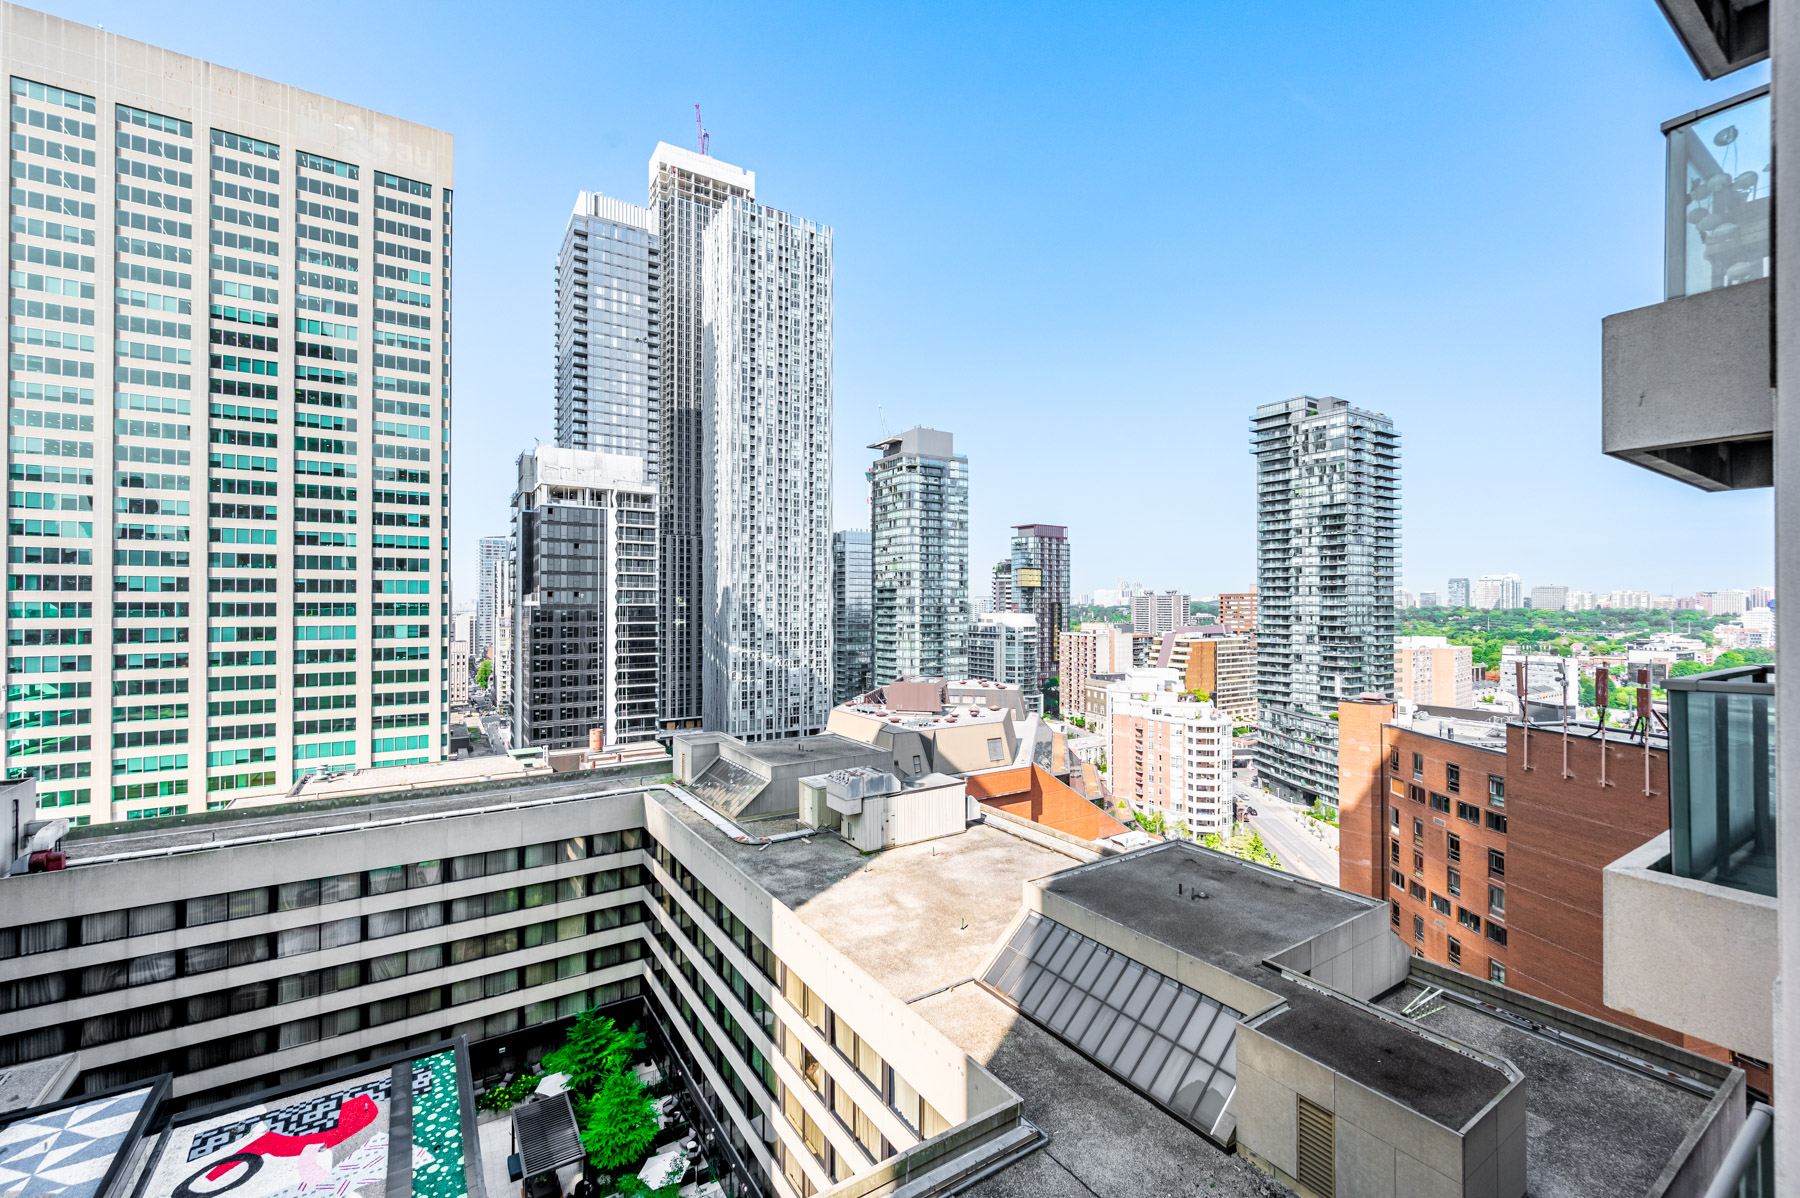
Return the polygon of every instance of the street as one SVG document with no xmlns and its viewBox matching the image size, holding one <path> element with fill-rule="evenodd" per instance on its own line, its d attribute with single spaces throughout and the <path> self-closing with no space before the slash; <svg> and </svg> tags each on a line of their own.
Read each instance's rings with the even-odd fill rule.
<svg viewBox="0 0 1800 1198">
<path fill-rule="evenodd" d="M 1283 868 L 1298 875 L 1333 886 L 1339 885 L 1338 854 L 1296 827 L 1294 816 L 1287 813 L 1289 805 L 1268 795 L 1259 793 L 1251 802 L 1260 812 L 1251 818 L 1250 823 L 1275 853 Z"/>
<path fill-rule="evenodd" d="M 491 712 L 480 714 L 479 720 L 490 751 L 497 753 L 507 753 L 510 743 L 510 721 L 502 714 Z"/>
</svg>

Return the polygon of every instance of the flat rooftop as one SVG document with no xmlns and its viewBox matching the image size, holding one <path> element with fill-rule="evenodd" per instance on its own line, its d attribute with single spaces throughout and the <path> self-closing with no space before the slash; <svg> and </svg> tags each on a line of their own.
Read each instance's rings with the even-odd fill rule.
<svg viewBox="0 0 1800 1198">
<path fill-rule="evenodd" d="M 864 855 L 831 832 L 759 847 L 734 843 L 708 821 L 677 801 L 652 791 L 654 799 L 715 846 L 728 860 L 902 1000 L 979 974 L 993 955 L 1002 936 L 1022 908 L 1025 882 L 1081 864 L 1081 855 L 1052 850 L 993 826 L 978 824 L 959 834 Z M 765 834 L 787 829 L 758 820 L 755 830 Z"/>
<path fill-rule="evenodd" d="M 1526 1074 L 1527 1173 L 1533 1198 L 1585 1198 L 1598 1194 L 1640 1194 L 1648 1191 L 1707 1108 L 1709 1097 L 1641 1070 L 1628 1068 L 1465 1003 L 1442 997 L 1425 1004 L 1412 1020 L 1425 1029 L 1508 1061 Z M 1426 980 L 1416 976 L 1375 1004 L 1397 1013 L 1425 994 Z"/>
<path fill-rule="evenodd" d="M 1188 954 L 1264 984 L 1273 974 L 1262 967 L 1262 961 L 1380 905 L 1373 900 L 1262 868 L 1177 840 L 1127 855 L 1098 861 L 1045 881 L 1043 889 Z M 1196 902 L 1187 897 L 1196 886 L 1207 897 Z"/>
<path fill-rule="evenodd" d="M 839 705 L 838 710 L 901 728 L 916 730 L 1004 722 L 1010 711 L 1008 707 L 995 708 L 974 704 L 953 706 L 938 714 L 925 713 L 860 702 L 850 702 Z"/>
<path fill-rule="evenodd" d="M 1257 1026 L 1261 1033 L 1447 1127 L 1459 1130 L 1507 1087 L 1510 1079 L 1497 1068 L 1416 1033 L 1411 1027 L 1389 1022 L 1340 1000 L 1295 986 L 1282 986 L 1289 1008 Z"/>
<path fill-rule="evenodd" d="M 1398 716 L 1389 722 L 1389 726 L 1419 735 L 1431 737 L 1501 754 L 1506 752 L 1506 711 L 1495 708 L 1492 719 L 1486 718 L 1486 713 L 1471 712 L 1466 716 L 1451 716 L 1433 713 L 1421 709 L 1410 715 Z"/>
<path fill-rule="evenodd" d="M 865 743 L 830 733 L 822 733 L 813 736 L 755 742 L 730 742 L 735 750 L 773 767 L 817 762 L 821 755 L 846 754 L 867 754 L 870 747 Z"/>
</svg>

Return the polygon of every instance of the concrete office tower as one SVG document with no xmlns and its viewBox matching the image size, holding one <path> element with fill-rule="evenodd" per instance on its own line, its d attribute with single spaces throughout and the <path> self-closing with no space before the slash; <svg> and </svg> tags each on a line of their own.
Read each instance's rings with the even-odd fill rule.
<svg viewBox="0 0 1800 1198">
<path fill-rule="evenodd" d="M 1219 623 L 1231 632 L 1254 637 L 1257 623 L 1257 590 L 1253 586 L 1249 591 L 1238 593 L 1220 593 L 1219 598 Z"/>
<path fill-rule="evenodd" d="M 1337 800 L 1336 704 L 1366 692 L 1393 694 L 1394 587 L 1399 555 L 1399 439 L 1390 420 L 1337 399 L 1306 396 L 1258 407 L 1253 423 L 1253 449 L 1258 469 L 1259 624 L 1257 634 L 1259 735 L 1255 761 L 1262 781 L 1277 794 L 1296 801 Z"/>
<path fill-rule="evenodd" d="M 1468 646 L 1452 646 L 1444 636 L 1402 636 L 1394 639 L 1394 695 L 1420 705 L 1467 709 L 1473 706 L 1472 649 Z"/>
<path fill-rule="evenodd" d="M 561 447 L 642 458 L 647 482 L 655 486 L 660 448 L 658 426 L 660 238 L 654 211 L 592 191 L 580 192 L 566 231 L 556 267 L 557 371 L 556 444 Z"/>
<path fill-rule="evenodd" d="M 511 559 L 514 544 L 510 535 L 481 537 L 478 543 L 478 582 L 474 654 L 478 661 L 494 649 L 497 641 L 497 628 L 498 598 L 508 592 L 500 587 L 496 570 L 497 563 Z"/>
<path fill-rule="evenodd" d="M 662 261 L 658 397 L 659 581 L 659 720 L 664 733 L 701 726 L 704 667 L 703 634 L 708 615 L 705 572 L 714 531 L 707 521 L 707 491 L 715 446 L 705 418 L 706 341 L 704 321 L 705 231 L 720 208 L 731 199 L 755 202 L 755 173 L 660 142 L 649 161 L 649 206 L 655 213 Z"/>
<path fill-rule="evenodd" d="M 1535 610 L 1564 610 L 1568 608 L 1570 589 L 1562 585 L 1533 586 L 1530 592 L 1530 606 Z"/>
<path fill-rule="evenodd" d="M 832 562 L 834 663 L 833 668 L 833 701 L 835 705 L 867 693 L 874 688 L 872 673 L 873 643 L 872 543 L 870 533 L 862 530 L 846 530 L 833 533 Z"/>
<path fill-rule="evenodd" d="M 1159 592 L 1143 591 L 1131 597 L 1131 629 L 1132 633 L 1159 635 L 1188 625 L 1189 596 L 1174 590 Z"/>
<path fill-rule="evenodd" d="M 1491 610 L 1513 610 L 1523 607 L 1520 577 L 1516 574 L 1491 574 L 1482 576 L 1475 581 L 1471 604 L 1478 609 Z"/>
<path fill-rule="evenodd" d="M 1066 526 L 1026 524 L 1013 527 L 1010 564 L 1013 588 L 1013 610 L 1038 617 L 1038 664 L 1034 687 L 1040 689 L 1058 674 L 1060 655 L 1060 633 L 1067 631 L 1070 587 L 1070 557 Z"/>
<path fill-rule="evenodd" d="M 832 229 L 735 195 L 714 213 L 704 235 L 704 335 L 703 525 L 708 543 L 703 561 L 704 664 L 702 713 L 705 728 L 754 741 L 822 732 L 832 705 L 831 577 L 833 269 Z"/>
<path fill-rule="evenodd" d="M 492 572 L 496 589 L 495 639 L 491 649 L 493 655 L 492 690 L 496 706 L 510 706 L 514 689 L 514 581 L 518 567 L 512 556 L 495 561 Z"/>
<path fill-rule="evenodd" d="M 1038 666 L 1038 625 L 1036 617 L 1022 613 L 992 613 L 977 617 L 969 629 L 967 678 L 1020 686 L 1028 711 L 1042 711 L 1042 695 L 1030 686 Z"/>
<path fill-rule="evenodd" d="M 443 132 L 8 4 L 0 15 L 15 156 L 9 201 L 14 250 L 10 403 L 17 433 L 7 451 L 14 519 L 9 530 L 9 772 L 38 780 L 43 813 L 95 824 L 222 807 L 236 798 L 282 794 L 303 771 L 434 761 L 444 755 L 448 653 L 449 347 L 452 137 Z"/>
<path fill-rule="evenodd" d="M 999 562 L 993 567 L 990 583 L 990 604 L 989 611 L 997 613 L 1016 611 L 1013 588 L 1012 563 L 1010 557 Z"/>
<path fill-rule="evenodd" d="M 1447 606 L 1455 608 L 1467 607 L 1471 605 L 1471 587 L 1470 580 L 1466 578 L 1453 578 L 1448 580 L 1447 589 Z"/>
<path fill-rule="evenodd" d="M 967 639 L 970 615 L 968 597 L 968 458 L 955 454 L 952 433 L 917 427 L 869 446 L 883 452 L 866 473 L 871 487 L 874 673 L 875 686 L 908 677 L 946 677 L 954 679 L 970 676 Z"/>
<path fill-rule="evenodd" d="M 603 747 L 655 738 L 656 730 L 656 496 L 642 458 L 542 446 L 519 456 L 514 518 L 519 553 L 512 597 L 513 691 L 511 695 L 512 747 L 586 748 L 593 730 L 601 731 Z"/>
</svg>

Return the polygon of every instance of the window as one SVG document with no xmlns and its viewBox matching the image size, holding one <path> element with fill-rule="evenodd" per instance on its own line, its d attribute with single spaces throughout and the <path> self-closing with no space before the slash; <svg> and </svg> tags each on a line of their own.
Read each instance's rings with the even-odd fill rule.
<svg viewBox="0 0 1800 1198">
<path fill-rule="evenodd" d="M 1404 894 L 1406 886 L 1406 877 L 1399 870 L 1395 869 L 1390 871 L 1391 881 L 1395 888 Z"/>
<path fill-rule="evenodd" d="M 1432 909 L 1440 914 L 1448 916 L 1451 911 L 1451 906 L 1447 899 L 1433 892 L 1430 896 L 1430 905 Z"/>
<path fill-rule="evenodd" d="M 1426 898 L 1426 890 L 1418 881 L 1409 882 L 1409 892 L 1414 899 L 1423 902 Z"/>
<path fill-rule="evenodd" d="M 1490 885 L 1488 889 L 1489 911 L 1492 918 L 1505 918 L 1505 891 L 1502 886 Z"/>
<path fill-rule="evenodd" d="M 1413 820 L 1413 835 L 1415 843 L 1422 843 L 1424 832 L 1424 823 L 1422 819 L 1415 817 Z"/>
<path fill-rule="evenodd" d="M 1390 825 L 1397 835 L 1400 825 L 1400 817 L 1397 808 L 1389 807 L 1390 819 Z"/>
<path fill-rule="evenodd" d="M 1412 773 L 1415 780 L 1423 780 L 1423 768 L 1424 760 L 1422 754 L 1418 753 L 1411 754 L 1412 762 Z"/>
<path fill-rule="evenodd" d="M 1453 794 L 1460 793 L 1460 766 L 1452 763 L 1446 765 L 1446 789 Z"/>
<path fill-rule="evenodd" d="M 1461 944 L 1455 937 L 1448 937 L 1447 942 L 1449 964 L 1461 966 Z"/>
<path fill-rule="evenodd" d="M 1390 769 L 1396 773 L 1400 771 L 1400 752 L 1398 748 L 1393 748 L 1390 754 Z"/>
<path fill-rule="evenodd" d="M 1445 795 L 1432 792 L 1430 796 L 1430 808 L 1448 814 L 1450 810 L 1450 799 Z M 1459 804 L 1459 807 L 1467 805 Z"/>
<path fill-rule="evenodd" d="M 1398 840 L 1390 841 L 1390 860 L 1392 864 L 1398 865 L 1400 861 L 1400 845 Z"/>
<path fill-rule="evenodd" d="M 1423 788 L 1414 784 L 1409 789 L 1409 798 L 1413 801 L 1421 804 L 1425 802 L 1425 792 Z"/>
<path fill-rule="evenodd" d="M 1422 916 L 1416 915 L 1413 918 L 1413 933 L 1415 941 L 1423 943 L 1424 938 L 1424 921 Z"/>
<path fill-rule="evenodd" d="M 1506 981 L 1506 972 L 1505 967 L 1501 962 L 1490 959 L 1489 966 L 1489 980 L 1503 986 Z"/>
<path fill-rule="evenodd" d="M 1490 921 L 1487 928 L 1487 935 L 1490 940 L 1504 948 L 1507 943 L 1507 929 L 1503 926 Z"/>
<path fill-rule="evenodd" d="M 1499 812 L 1488 811 L 1485 816 L 1486 825 L 1489 829 L 1504 834 L 1507 830 L 1507 817 Z"/>
<path fill-rule="evenodd" d="M 1505 873 L 1505 856 L 1502 851 L 1494 849 L 1488 849 L 1488 870 L 1491 876 L 1503 877 Z"/>
<path fill-rule="evenodd" d="M 998 762 L 1003 760 L 1004 741 L 1000 738 L 989 738 L 987 742 L 988 755 L 990 762 Z"/>
<path fill-rule="evenodd" d="M 1482 920 L 1477 914 L 1459 906 L 1457 910 L 1458 923 L 1478 933 L 1481 929 Z"/>
<path fill-rule="evenodd" d="M 1460 871 L 1454 868 L 1447 868 L 1447 889 L 1452 897 L 1461 897 L 1461 884 Z"/>
<path fill-rule="evenodd" d="M 1413 854 L 1413 871 L 1416 876 L 1422 876 L 1424 871 L 1424 858 L 1421 852 L 1415 851 Z"/>
<path fill-rule="evenodd" d="M 1489 775 L 1488 780 L 1489 804 L 1500 808 L 1505 805 L 1505 778 L 1495 775 Z"/>
<path fill-rule="evenodd" d="M 1461 846 L 1460 837 L 1455 834 L 1447 834 L 1447 860 L 1454 862 L 1461 862 Z"/>
<path fill-rule="evenodd" d="M 1400 926 L 1400 908 L 1397 901 L 1390 900 L 1390 920 L 1392 925 L 1396 927 Z"/>
<path fill-rule="evenodd" d="M 1481 814 L 1478 808 L 1466 802 L 1457 801 L 1457 816 L 1462 819 L 1479 825 L 1481 821 Z"/>
</svg>

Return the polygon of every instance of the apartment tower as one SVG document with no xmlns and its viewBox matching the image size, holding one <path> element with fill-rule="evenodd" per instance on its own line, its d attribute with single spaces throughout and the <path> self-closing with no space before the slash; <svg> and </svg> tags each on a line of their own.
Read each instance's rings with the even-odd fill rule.
<svg viewBox="0 0 1800 1198">
<path fill-rule="evenodd" d="M 908 677 L 963 678 L 969 676 L 968 527 L 968 458 L 955 454 L 952 433 L 917 427 L 869 446 L 882 452 L 866 473 L 871 487 L 874 685 Z"/>
<path fill-rule="evenodd" d="M 833 698 L 834 706 L 872 690 L 873 632 L 872 548 L 871 535 L 865 530 L 844 530 L 833 533 L 832 561 L 834 669 Z"/>
<path fill-rule="evenodd" d="M 1133 595 L 1130 602 L 1131 616 L 1131 629 L 1132 633 L 1159 635 L 1187 626 L 1190 601 L 1188 595 L 1172 590 L 1161 592 L 1142 591 Z"/>
<path fill-rule="evenodd" d="M 447 652 L 452 138 L 446 133 L 16 6 L 0 6 L 0 48 L 8 69 L 13 146 L 10 400 L 16 433 L 7 447 L 13 518 L 9 528 L 8 775 L 38 779 L 40 805 L 80 824 L 220 808 L 239 797 L 280 794 L 304 771 L 430 762 L 444 755 Z"/>
<path fill-rule="evenodd" d="M 833 286 L 832 229 L 734 194 L 710 212 L 701 239 L 702 322 L 701 417 L 702 640 L 701 715 L 705 728 L 754 741 L 821 733 L 832 705 L 831 487 Z M 659 187 L 678 191 L 683 162 L 696 157 L 658 146 Z"/>
<path fill-rule="evenodd" d="M 556 271 L 557 368 L 556 444 L 561 447 L 644 459 L 646 481 L 655 486 L 659 456 L 659 350 L 660 238 L 654 211 L 598 192 L 580 192 L 558 255 Z"/>
<path fill-rule="evenodd" d="M 1218 598 L 1218 622 L 1230 632 L 1254 637 L 1257 623 L 1257 592 L 1253 586 L 1249 591 L 1237 593 L 1221 593 Z"/>
<path fill-rule="evenodd" d="M 1038 665 L 1034 686 L 1040 689 L 1058 674 L 1060 656 L 1060 634 L 1068 629 L 1068 609 L 1070 594 L 1070 558 L 1066 527 L 1041 524 L 1025 524 L 1013 527 L 1011 551 L 1012 610 L 1036 616 L 1038 624 Z"/>
<path fill-rule="evenodd" d="M 712 441 L 705 415 L 706 334 L 704 309 L 705 231 L 720 208 L 733 199 L 755 201 L 755 174 L 712 158 L 659 142 L 649 162 L 649 206 L 655 214 L 661 262 L 658 445 L 659 533 L 658 581 L 659 665 L 659 720 L 665 737 L 676 730 L 700 727 L 702 717 L 705 562 L 714 538 L 706 519 Z"/>
<path fill-rule="evenodd" d="M 498 589 L 497 564 L 510 559 L 512 552 L 512 539 L 510 535 L 482 537 L 478 543 L 478 593 L 475 626 L 474 655 L 478 661 L 495 647 L 497 636 L 498 595 L 505 593 L 503 589 Z"/>
<path fill-rule="evenodd" d="M 1255 761 L 1262 781 L 1277 794 L 1298 802 L 1337 801 L 1337 704 L 1367 692 L 1391 697 L 1394 685 L 1393 605 L 1399 552 L 1399 437 L 1388 418 L 1353 407 L 1343 399 L 1305 396 L 1259 407 L 1252 422 L 1252 446 L 1258 469 L 1258 742 Z"/>
</svg>

